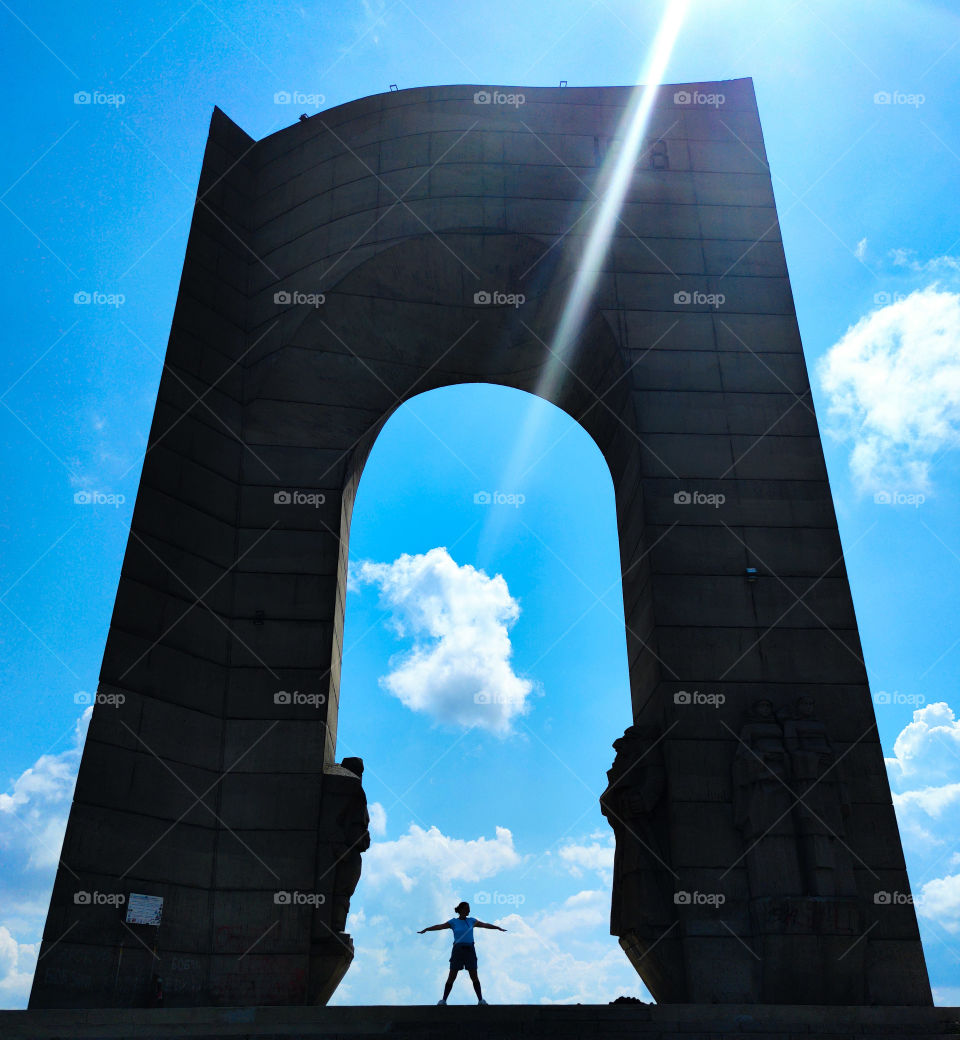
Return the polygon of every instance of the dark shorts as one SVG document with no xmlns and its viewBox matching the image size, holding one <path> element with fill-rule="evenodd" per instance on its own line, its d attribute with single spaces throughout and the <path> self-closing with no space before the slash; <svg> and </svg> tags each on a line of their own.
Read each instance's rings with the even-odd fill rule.
<svg viewBox="0 0 960 1040">
<path fill-rule="evenodd" d="M 450 960 L 450 967 L 451 971 L 457 972 L 462 969 L 473 970 L 477 970 L 477 960 L 475 946 L 473 943 L 454 943 L 452 949 Z"/>
</svg>

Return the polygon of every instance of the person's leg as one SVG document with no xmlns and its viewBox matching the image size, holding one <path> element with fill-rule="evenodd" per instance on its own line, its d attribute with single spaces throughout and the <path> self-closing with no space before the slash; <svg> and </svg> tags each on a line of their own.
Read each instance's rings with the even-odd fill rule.
<svg viewBox="0 0 960 1040">
<path fill-rule="evenodd" d="M 482 994 L 480 981 L 479 981 L 477 969 L 468 969 L 470 978 L 478 1000 L 482 1000 Z"/>
<path fill-rule="evenodd" d="M 446 981 L 443 994 L 443 999 L 447 1000 L 452 989 L 458 970 L 451 968 Z"/>
</svg>

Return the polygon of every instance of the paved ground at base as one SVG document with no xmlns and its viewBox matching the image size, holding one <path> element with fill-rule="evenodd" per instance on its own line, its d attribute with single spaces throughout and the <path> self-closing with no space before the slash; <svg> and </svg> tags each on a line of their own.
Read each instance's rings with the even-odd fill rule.
<svg viewBox="0 0 960 1040">
<path fill-rule="evenodd" d="M 671 1037 L 704 1040 L 740 1035 L 756 1040 L 929 1040 L 960 1039 L 960 1008 L 783 1006 L 619 1005 L 503 1005 L 499 1006 L 432 1006 L 197 1008 L 28 1011 L 0 1011 L 0 1039 L 5 1040 L 179 1040 L 221 1040 L 341 1040 L 388 1037 L 392 1040 L 480 1040 L 560 1040 L 640 1037 L 644 1040 Z"/>
</svg>

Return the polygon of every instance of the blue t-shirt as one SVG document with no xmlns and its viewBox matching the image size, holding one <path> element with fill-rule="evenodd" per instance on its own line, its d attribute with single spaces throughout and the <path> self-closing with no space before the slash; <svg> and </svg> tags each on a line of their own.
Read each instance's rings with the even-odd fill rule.
<svg viewBox="0 0 960 1040">
<path fill-rule="evenodd" d="M 471 917 L 463 919 L 456 917 L 449 920 L 447 923 L 452 929 L 454 934 L 453 944 L 474 944 L 473 930 L 476 919 Z"/>
</svg>

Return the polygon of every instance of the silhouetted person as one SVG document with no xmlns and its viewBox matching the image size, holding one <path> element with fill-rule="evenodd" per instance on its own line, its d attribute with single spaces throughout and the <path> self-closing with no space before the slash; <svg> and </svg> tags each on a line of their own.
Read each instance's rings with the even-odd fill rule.
<svg viewBox="0 0 960 1040">
<path fill-rule="evenodd" d="M 458 916 L 446 922 L 421 929 L 418 934 L 450 928 L 454 933 L 449 972 L 445 985 L 442 999 L 438 1001 L 438 1005 L 445 1005 L 458 972 L 465 968 L 468 972 L 480 1005 L 485 1005 L 477 972 L 477 960 L 473 935 L 473 928 L 484 928 L 503 932 L 507 930 L 497 925 L 482 922 L 475 918 L 469 917 L 470 905 L 464 901 L 454 908 Z"/>
</svg>

